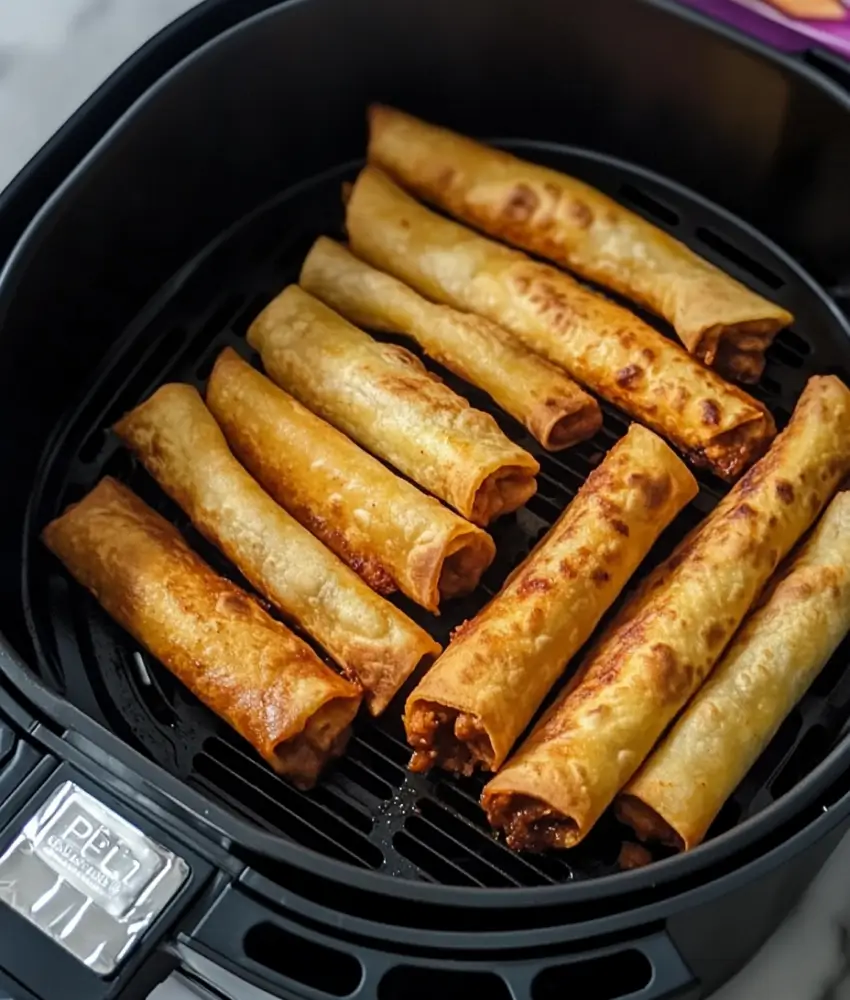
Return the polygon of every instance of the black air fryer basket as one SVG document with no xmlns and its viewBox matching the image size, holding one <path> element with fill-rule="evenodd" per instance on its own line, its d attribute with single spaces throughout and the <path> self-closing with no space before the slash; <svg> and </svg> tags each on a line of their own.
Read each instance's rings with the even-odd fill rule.
<svg viewBox="0 0 850 1000">
<path fill-rule="evenodd" d="M 0 282 L 0 589 L 0 855 L 59 786 L 71 781 L 186 862 L 189 876 L 113 974 L 100 976 L 8 907 L 0 909 L 0 992 L 38 1000 L 137 999 L 175 968 L 232 996 L 243 980 L 275 997 L 452 998 L 617 1000 L 705 996 L 732 974 L 775 928 L 850 825 L 850 643 L 839 651 L 736 792 L 701 849 L 629 873 L 617 870 L 623 830 L 606 818 L 581 847 L 565 854 L 516 855 L 490 834 L 477 804 L 480 780 L 411 775 L 397 708 L 376 723 L 360 719 L 349 751 L 312 793 L 296 792 L 109 620 L 37 541 L 42 526 L 107 473 L 127 483 L 180 527 L 215 568 L 234 574 L 111 436 L 111 423 L 167 380 L 202 384 L 223 345 L 252 357 L 243 337 L 250 319 L 289 281 L 317 234 L 341 235 L 340 184 L 356 175 L 365 146 L 365 107 L 378 99 L 575 174 L 609 193 L 796 315 L 795 327 L 777 338 L 757 393 L 784 425 L 808 375 L 833 372 L 850 381 L 850 83 L 839 63 L 820 56 L 781 58 L 664 0 L 603 0 L 593 5 L 541 0 L 208 0 L 146 46 L 105 85 L 30 165 L 0 200 L 0 256 L 9 260 Z M 476 611 L 555 518 L 626 424 L 608 409 L 596 439 L 556 456 L 542 455 L 519 427 L 499 415 L 506 430 L 542 459 L 538 493 L 523 511 L 494 525 L 499 555 L 478 595 L 447 607 L 438 638 Z M 655 560 L 714 505 L 723 489 L 706 475 L 699 496 L 654 551 Z M 490 408 L 485 396 L 462 387 L 475 406 Z M 0 881 L 0 900 L 15 893 Z"/>
</svg>

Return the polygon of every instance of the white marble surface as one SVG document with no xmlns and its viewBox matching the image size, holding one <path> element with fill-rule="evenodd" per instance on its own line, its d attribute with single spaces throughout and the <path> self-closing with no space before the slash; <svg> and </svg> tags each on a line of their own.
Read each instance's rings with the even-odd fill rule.
<svg viewBox="0 0 850 1000">
<path fill-rule="evenodd" d="M 158 29 L 194 5 L 195 0 L 0 0 L 0 189 L 6 185 L 25 162 L 116 66 Z M 848 942 L 850 923 L 850 837 L 835 854 L 798 909 L 750 965 L 715 998 L 723 1000 L 850 1000 L 850 949 Z M 155 991 L 155 1000 L 187 1000 L 193 994 L 172 982 Z"/>
<path fill-rule="evenodd" d="M 4 188 L 24 163 L 114 69 L 155 32 L 196 4 L 197 0 L 0 0 L 0 189 Z"/>
</svg>

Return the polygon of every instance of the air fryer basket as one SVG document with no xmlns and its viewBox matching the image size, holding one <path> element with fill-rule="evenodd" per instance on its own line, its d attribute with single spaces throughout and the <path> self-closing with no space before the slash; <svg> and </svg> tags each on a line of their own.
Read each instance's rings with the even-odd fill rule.
<svg viewBox="0 0 850 1000">
<path fill-rule="evenodd" d="M 362 718 L 347 754 L 312 793 L 296 792 L 114 625 L 38 543 L 42 526 L 107 473 L 119 477 L 172 520 L 215 567 L 238 580 L 233 569 L 198 536 L 108 430 L 113 421 L 167 380 L 203 385 L 218 352 L 228 344 L 254 360 L 243 338 L 248 322 L 296 274 L 313 239 L 321 233 L 343 237 L 340 183 L 355 176 L 364 143 L 363 115 L 368 99 L 382 99 L 502 144 L 594 183 L 797 315 L 772 348 L 756 393 L 784 425 L 809 374 L 832 372 L 850 381 L 850 326 L 835 301 L 850 272 L 846 233 L 849 103 L 808 71 L 756 53 L 663 3 L 609 0 L 581 13 L 544 1 L 490 5 L 481 0 L 392 3 L 387 0 L 300 0 L 244 23 L 167 75 L 99 145 L 48 204 L 20 244 L 0 286 L 6 368 L 0 370 L 0 413 L 16 433 L 0 442 L 8 523 L 0 525 L 0 554 L 23 551 L 22 576 L 0 573 L 4 629 L 41 684 L 9 658 L 7 672 L 37 711 L 32 722 L 57 776 L 74 767 L 194 858 L 198 879 L 170 933 L 183 932 L 182 963 L 200 969 L 204 955 L 281 992 L 388 997 L 456 988 L 544 998 L 579 982 L 588 997 L 700 995 L 724 979 L 765 936 L 828 853 L 848 820 L 850 712 L 849 642 L 843 645 L 724 809 L 703 849 L 629 874 L 616 870 L 624 830 L 607 817 L 582 846 L 564 855 L 516 856 L 490 834 L 477 804 L 480 780 L 409 774 L 397 701 L 378 723 Z M 542 452 L 515 422 L 495 412 L 507 433 L 541 458 L 539 492 L 524 510 L 493 525 L 499 554 L 478 595 L 447 605 L 439 621 L 404 602 L 403 607 L 442 640 L 481 605 L 555 518 L 627 424 L 609 409 L 596 439 L 554 456 Z M 655 547 L 655 562 L 714 505 L 725 488 L 706 474 L 699 496 Z M 719 959 L 706 939 L 748 908 L 747 926 Z M 481 408 L 493 409 L 486 397 L 440 370 L 447 382 Z M 141 982 L 80 995 L 143 996 Z M 14 947 L 0 943 L 0 968 L 14 966 Z M 820 284 L 765 234 L 792 250 Z M 211 18 L 236 4 L 207 3 Z M 715 93 L 721 80 L 740 97 Z"/>
<path fill-rule="evenodd" d="M 312 241 L 322 232 L 342 238 L 341 183 L 356 177 L 357 166 L 346 165 L 297 186 L 244 219 L 168 283 L 117 343 L 73 414 L 63 419 L 36 481 L 27 518 L 23 572 L 25 612 L 41 670 L 73 702 L 101 718 L 115 732 L 211 798 L 267 829 L 336 859 L 391 875 L 465 886 L 536 886 L 614 873 L 625 830 L 608 819 L 578 849 L 537 856 L 514 854 L 491 835 L 478 802 L 483 778 L 460 779 L 438 771 L 427 777 L 409 773 L 398 699 L 377 722 L 362 717 L 348 751 L 314 792 L 301 793 L 273 774 L 254 752 L 112 622 L 84 590 L 74 583 L 38 540 L 41 528 L 108 474 L 124 481 L 184 530 L 208 561 L 233 578 L 235 569 L 198 535 L 110 431 L 111 424 L 166 381 L 189 381 L 202 388 L 220 350 L 228 345 L 251 357 L 244 335 L 251 320 L 282 287 L 294 281 Z M 850 381 L 850 328 L 834 306 L 798 268 L 750 228 L 678 186 L 611 158 L 556 146 L 513 141 L 512 148 L 585 179 L 633 207 L 796 314 L 795 327 L 777 338 L 757 392 L 783 427 L 808 376 L 829 370 Z M 538 492 L 525 509 L 492 525 L 499 556 L 478 591 L 466 600 L 447 603 L 439 620 L 404 600 L 404 609 L 445 644 L 454 628 L 475 614 L 558 516 L 590 472 L 626 428 L 624 416 L 606 409 L 604 429 L 589 442 L 552 456 L 480 393 L 441 369 L 437 373 L 480 408 L 491 410 L 509 435 L 537 455 L 542 465 Z M 849 642 L 840 649 L 724 809 L 713 830 L 720 833 L 761 810 L 790 789 L 833 749 L 850 717 Z M 635 576 L 634 583 L 715 505 L 725 486 L 704 474 L 700 496 L 680 517 Z"/>
</svg>

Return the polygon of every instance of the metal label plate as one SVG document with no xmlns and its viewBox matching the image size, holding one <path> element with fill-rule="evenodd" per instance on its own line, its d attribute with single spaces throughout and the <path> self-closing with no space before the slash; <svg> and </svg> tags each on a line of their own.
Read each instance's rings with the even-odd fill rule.
<svg viewBox="0 0 850 1000">
<path fill-rule="evenodd" d="M 61 785 L 24 825 L 22 831 L 0 859 L 0 899 L 30 921 L 100 975 L 109 975 L 118 968 L 185 882 L 190 869 L 184 860 L 160 845 L 70 780 Z"/>
</svg>

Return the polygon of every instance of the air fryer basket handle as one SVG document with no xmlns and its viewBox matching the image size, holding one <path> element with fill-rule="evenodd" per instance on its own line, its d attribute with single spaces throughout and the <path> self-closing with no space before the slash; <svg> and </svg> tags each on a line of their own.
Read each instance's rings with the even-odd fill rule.
<svg viewBox="0 0 850 1000">
<path fill-rule="evenodd" d="M 173 824 L 160 826 L 155 808 L 139 809 L 140 802 L 109 773 L 56 734 L 21 720 L 13 711 L 14 729 L 0 713 L 0 1000 L 142 1000 L 180 964 L 175 942 L 184 923 L 195 924 L 199 913 L 207 912 L 232 876 L 177 836 Z M 10 708 L 0 687 L 0 708 Z M 59 759 L 60 745 L 66 760 Z"/>
<path fill-rule="evenodd" d="M 210 969 L 216 968 L 235 978 L 243 978 L 271 996 L 289 1000 L 306 992 L 319 997 L 349 996 L 350 1000 L 375 1000 L 379 997 L 410 997 L 439 996 L 441 991 L 455 994 L 511 996 L 518 1000 L 541 1000 L 572 995 L 591 1000 L 596 996 L 612 1000 L 628 996 L 632 1000 L 687 1000 L 699 996 L 699 984 L 664 927 L 653 928 L 635 940 L 546 957 L 506 959 L 497 947 L 490 958 L 456 952 L 457 957 L 446 959 L 428 958 L 424 949 L 399 949 L 398 944 L 382 950 L 381 941 L 336 933 L 326 934 L 311 922 L 308 926 L 256 897 L 241 884 L 232 883 L 191 933 L 180 936 L 185 967 L 199 978 L 213 980 Z M 412 942 L 421 939 L 415 930 L 409 931 Z"/>
<path fill-rule="evenodd" d="M 55 768 L 53 762 L 0 716 L 0 857 L 4 853 L 8 842 L 14 835 L 16 818 L 34 790 L 38 788 Z M 36 928 L 17 917 L 5 907 L 11 891 L 0 874 L 0 997 L 10 997 L 15 1000 L 52 1000 L 47 994 L 24 985 L 29 979 L 23 964 L 29 964 L 34 958 L 43 965 L 47 956 L 47 941 Z"/>
<path fill-rule="evenodd" d="M 0 967 L 0 1000 L 56 1000 L 61 996 L 62 1000 L 147 1000 L 151 992 L 177 968 L 178 960 L 168 949 L 156 948 L 131 970 L 110 982 L 94 982 L 84 974 L 65 976 L 68 967 L 61 959 L 57 962 L 53 945 L 38 928 L 21 920 L 10 927 L 10 915 L 0 911 L 0 933 L 4 939 Z"/>
</svg>

